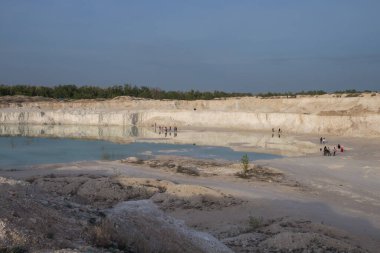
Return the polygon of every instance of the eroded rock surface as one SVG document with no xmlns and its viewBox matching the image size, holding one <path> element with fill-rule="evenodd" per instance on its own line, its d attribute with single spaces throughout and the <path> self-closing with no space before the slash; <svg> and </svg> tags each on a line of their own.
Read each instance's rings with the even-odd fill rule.
<svg viewBox="0 0 380 253">
<path fill-rule="evenodd" d="M 225 208 L 232 209 L 244 202 L 234 197 L 207 187 L 173 183 L 169 181 L 121 176 L 108 177 L 99 175 L 51 175 L 45 176 L 35 176 L 25 181 L 0 178 L 0 252 L 55 252 L 59 253 L 94 252 L 205 252 L 246 252 L 369 252 L 359 246 L 345 233 L 321 224 L 317 224 L 310 221 L 285 218 L 267 220 L 250 217 L 244 222 L 239 221 L 219 231 L 205 228 L 203 232 L 188 228 L 185 223 L 170 216 L 178 210 L 182 212 L 205 212 L 219 214 Z"/>
<path fill-rule="evenodd" d="M 329 95 L 292 98 L 279 98 L 265 99 L 252 97 L 190 101 L 167 100 L 163 101 L 125 97 L 120 97 L 109 100 L 88 100 L 66 101 L 46 100 L 17 97 L 13 99 L 9 97 L 0 99 L 0 123 L 27 124 L 40 124 L 97 125 L 101 126 L 110 125 L 116 125 L 123 126 L 127 125 L 150 126 L 155 123 L 168 126 L 212 128 L 224 128 L 240 130 L 268 130 L 274 128 L 289 132 L 313 134 L 336 134 L 350 136 L 380 136 L 380 131 L 377 127 L 380 121 L 379 107 L 380 103 L 380 96 L 376 95 L 366 94 L 358 97 L 349 97 Z"/>
<path fill-rule="evenodd" d="M 305 220 L 298 220 L 287 218 L 282 218 L 274 220 L 265 221 L 258 219 L 253 223 L 252 220 L 257 218 L 251 217 L 251 223 L 246 229 L 246 231 L 243 230 L 235 236 L 226 238 L 222 240 L 225 244 L 238 252 L 300 252 L 304 253 L 309 252 L 342 252 L 359 253 L 370 252 L 353 242 L 352 238 L 348 237 L 345 233 L 336 229 L 320 224 Z"/>
</svg>

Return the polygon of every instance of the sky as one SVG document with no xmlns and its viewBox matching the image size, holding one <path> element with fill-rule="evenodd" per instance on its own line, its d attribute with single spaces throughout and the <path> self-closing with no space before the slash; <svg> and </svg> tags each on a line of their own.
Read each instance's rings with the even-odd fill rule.
<svg viewBox="0 0 380 253">
<path fill-rule="evenodd" d="M 252 92 L 318 90 L 332 91 L 349 89 L 366 90 L 380 90 L 380 0 L 190 0 L 0 0 L 0 84 L 23 84 L 51 86 L 65 84 L 108 86 L 127 83 L 139 86 L 155 87 L 167 90 L 184 90 Z"/>
</svg>

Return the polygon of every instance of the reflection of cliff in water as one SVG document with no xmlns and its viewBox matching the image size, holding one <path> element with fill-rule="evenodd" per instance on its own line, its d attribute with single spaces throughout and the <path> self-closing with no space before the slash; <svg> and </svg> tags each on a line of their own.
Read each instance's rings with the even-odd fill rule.
<svg viewBox="0 0 380 253">
<path fill-rule="evenodd" d="M 30 125 L 24 124 L 16 125 L 0 124 L 0 136 L 18 136 L 41 137 L 67 138 L 84 139 L 92 139 L 107 140 L 115 142 L 127 143 L 133 141 L 133 137 L 139 137 L 139 130 L 137 127 L 133 126 L 118 127 L 118 126 L 103 127 L 97 126 L 85 126 L 63 125 Z"/>
<path fill-rule="evenodd" d="M 153 128 L 139 128 L 135 126 L 94 126 L 72 125 L 16 125 L 0 124 L 0 136 L 20 136 L 39 137 L 62 138 L 89 139 L 103 140 L 120 143 L 143 142 L 178 144 L 192 144 L 208 146 L 218 146 L 229 147 L 236 151 L 281 154 L 279 155 L 296 156 L 318 152 L 319 146 L 310 142 L 297 140 L 294 136 L 281 135 L 281 139 L 277 137 L 273 138 L 271 133 L 230 131 L 226 132 L 218 131 L 193 131 L 187 130 L 176 133 L 172 132 L 168 132 L 168 134 L 160 133 Z"/>
</svg>

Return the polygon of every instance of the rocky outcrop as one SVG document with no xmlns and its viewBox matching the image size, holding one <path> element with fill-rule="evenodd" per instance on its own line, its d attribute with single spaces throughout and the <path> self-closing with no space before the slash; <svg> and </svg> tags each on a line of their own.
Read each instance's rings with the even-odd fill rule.
<svg viewBox="0 0 380 253">
<path fill-rule="evenodd" d="M 129 125 L 148 126 L 152 124 L 193 128 L 214 128 L 248 130 L 268 130 L 281 128 L 283 131 L 297 133 L 330 134 L 352 136 L 380 136 L 380 130 L 377 126 L 380 122 L 380 96 L 348 97 L 334 97 L 330 95 L 319 97 L 285 98 L 271 99 L 249 98 L 237 98 L 202 101 L 164 101 L 136 99 L 125 97 L 102 101 L 92 100 L 64 101 L 29 101 L 23 102 L 18 98 L 17 103 L 13 103 L 7 97 L 7 103 L 0 103 L 0 123 L 12 124 L 83 125 L 110 126 L 125 126 Z"/>
</svg>

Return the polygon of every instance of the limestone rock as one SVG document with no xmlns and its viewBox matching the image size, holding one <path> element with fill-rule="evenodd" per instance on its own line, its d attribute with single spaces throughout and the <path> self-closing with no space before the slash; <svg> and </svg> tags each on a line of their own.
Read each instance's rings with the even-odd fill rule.
<svg viewBox="0 0 380 253">
<path fill-rule="evenodd" d="M 141 164 L 143 161 L 140 159 L 136 157 L 128 157 L 125 159 L 121 160 L 121 162 L 126 163 L 134 163 Z"/>
</svg>

